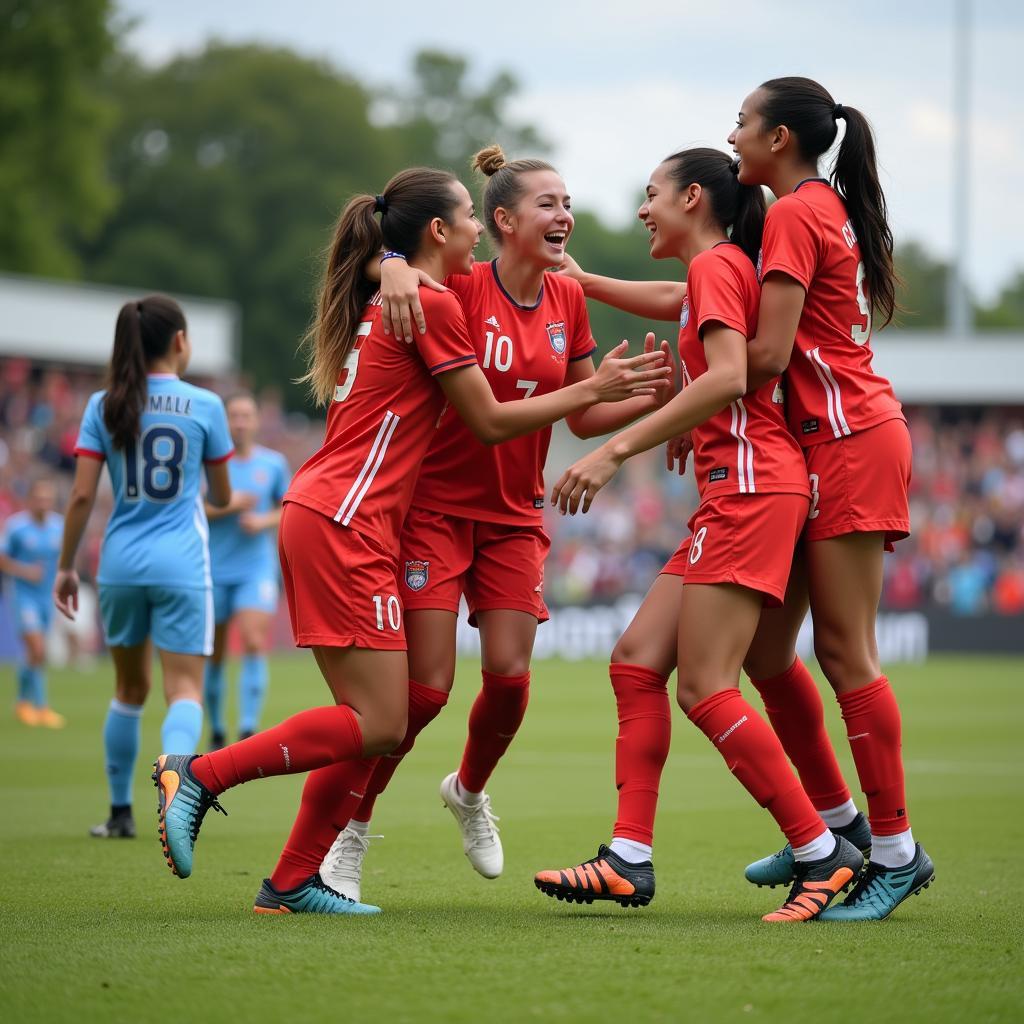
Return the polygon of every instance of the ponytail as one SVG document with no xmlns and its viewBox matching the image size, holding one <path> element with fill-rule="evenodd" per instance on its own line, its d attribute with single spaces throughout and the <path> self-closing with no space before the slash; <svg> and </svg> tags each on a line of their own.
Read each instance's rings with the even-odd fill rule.
<svg viewBox="0 0 1024 1024">
<path fill-rule="evenodd" d="M 177 302 L 164 295 L 150 295 L 140 300 L 125 302 L 118 315 L 103 404 L 103 418 L 115 449 L 124 449 L 140 432 L 141 417 L 147 396 L 147 370 L 150 363 L 166 354 L 175 335 L 186 330 L 185 316 Z"/>
<path fill-rule="evenodd" d="M 859 110 L 836 103 L 825 88 L 813 80 L 800 77 L 787 77 L 767 81 L 760 87 L 764 94 L 760 112 L 767 130 L 784 124 L 793 134 L 801 157 L 815 161 L 832 147 L 838 132 L 838 120 L 846 120 L 846 129 L 830 176 L 832 185 L 844 200 L 860 247 L 870 301 L 881 316 L 882 326 L 890 323 L 897 309 L 895 294 L 898 282 L 893 265 L 893 236 L 888 221 L 887 206 L 878 175 L 874 138 L 869 122 Z"/>
<path fill-rule="evenodd" d="M 380 195 L 358 195 L 347 203 L 336 224 L 319 293 L 315 316 L 300 345 L 307 355 L 307 370 L 297 383 L 306 384 L 315 403 L 321 407 L 330 403 L 346 360 L 354 344 L 363 309 L 379 286 L 364 275 L 367 263 L 385 247 L 413 258 L 422 246 L 424 229 L 436 216 L 451 224 L 457 203 L 453 185 L 457 180 L 451 173 L 427 168 L 412 168 L 394 176 Z"/>
<path fill-rule="evenodd" d="M 471 160 L 471 168 L 479 171 L 488 179 L 484 192 L 484 223 L 493 242 L 499 249 L 504 239 L 494 219 L 497 208 L 513 210 L 524 194 L 526 188 L 521 176 L 532 171 L 555 171 L 554 167 L 548 162 L 538 159 L 520 159 L 509 162 L 499 144 L 493 144 L 476 153 Z"/>
<path fill-rule="evenodd" d="M 670 179 L 680 192 L 691 184 L 699 184 L 708 195 L 710 202 L 710 214 L 723 231 L 731 229 L 730 237 L 756 265 L 761 246 L 766 210 L 764 193 L 760 185 L 744 185 L 738 181 L 736 165 L 727 154 L 712 148 L 694 148 L 675 153 L 665 159 Z"/>
</svg>

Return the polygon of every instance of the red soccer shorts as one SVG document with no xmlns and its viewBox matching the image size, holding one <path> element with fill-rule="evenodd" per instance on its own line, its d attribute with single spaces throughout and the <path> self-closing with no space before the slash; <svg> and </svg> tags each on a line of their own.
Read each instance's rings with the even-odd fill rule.
<svg viewBox="0 0 1024 1024">
<path fill-rule="evenodd" d="M 812 503 L 805 534 L 808 541 L 827 539 L 852 533 L 884 532 L 887 551 L 892 549 L 892 543 L 909 535 L 910 523 L 908 493 L 911 476 L 912 451 L 909 430 L 902 420 L 894 419 L 849 436 L 805 448 L 808 472 L 812 490 Z"/>
<path fill-rule="evenodd" d="M 293 633 L 297 646 L 357 647 L 384 650 L 407 650 L 395 562 L 356 530 L 339 525 L 327 516 L 294 502 L 285 502 L 279 528 L 279 554 Z"/>
<path fill-rule="evenodd" d="M 685 583 L 733 583 L 765 594 L 765 605 L 775 607 L 782 606 L 789 577 L 794 550 L 808 514 L 808 497 L 784 493 L 744 495 L 729 494 L 713 497 L 700 505 L 688 523 L 691 532 L 661 572 L 682 577 Z"/>
<path fill-rule="evenodd" d="M 517 610 L 533 615 L 541 622 L 550 618 L 543 597 L 544 564 L 551 542 L 540 526 L 510 526 L 456 517 L 413 507 L 407 516 L 401 536 L 399 569 L 402 603 L 407 610 L 440 609 L 458 612 L 460 595 L 465 592 L 470 614 L 470 623 L 476 626 L 476 612 L 496 609 Z"/>
</svg>

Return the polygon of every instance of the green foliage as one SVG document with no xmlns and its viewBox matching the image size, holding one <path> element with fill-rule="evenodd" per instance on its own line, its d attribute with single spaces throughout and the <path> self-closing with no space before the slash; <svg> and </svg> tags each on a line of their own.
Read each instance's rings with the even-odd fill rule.
<svg viewBox="0 0 1024 1024">
<path fill-rule="evenodd" d="M 1020 329 L 1024 324 L 1024 271 L 1019 271 L 1003 289 L 995 302 L 990 306 L 980 309 L 977 314 L 977 325 L 982 328 L 1001 329 Z"/>
<path fill-rule="evenodd" d="M 897 246 L 894 257 L 897 272 L 903 283 L 897 294 L 897 300 L 903 309 L 896 317 L 897 326 L 914 329 L 928 328 L 932 329 L 944 327 L 946 322 L 946 297 L 949 268 L 947 264 L 932 257 L 919 243 L 911 241 Z"/>
<path fill-rule="evenodd" d="M 115 42 L 109 24 L 112 6 L 110 0 L 4 0 L 0 12 L 0 266 L 7 270 L 49 276 L 77 276 L 78 263 L 71 244 L 72 235 L 95 232 L 115 197 L 104 176 L 104 154 L 112 110 L 99 94 L 96 79 Z"/>
</svg>

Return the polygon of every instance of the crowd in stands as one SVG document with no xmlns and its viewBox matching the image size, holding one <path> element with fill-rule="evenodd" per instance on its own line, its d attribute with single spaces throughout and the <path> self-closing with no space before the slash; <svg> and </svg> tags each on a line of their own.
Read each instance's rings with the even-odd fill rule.
<svg viewBox="0 0 1024 1024">
<path fill-rule="evenodd" d="M 959 615 L 1024 614 L 1024 409 L 915 407 L 907 410 L 913 438 L 912 538 L 899 542 L 886 563 L 883 606 L 894 611 L 940 605 Z M 682 538 L 696 499 L 692 478 L 668 474 L 661 451 L 629 461 L 584 517 L 551 516 L 548 526 L 554 543 L 546 570 L 546 593 L 550 604 L 610 602 L 625 593 L 642 593 Z M 30 479 L 40 472 L 52 472 L 59 481 L 62 506 L 70 485 L 78 425 L 89 394 L 101 385 L 97 371 L 38 366 L 26 359 L 7 358 L 0 362 L 0 522 L 22 506 Z M 321 421 L 285 411 L 279 392 L 261 392 L 262 443 L 283 452 L 294 469 L 317 447 L 323 434 Z M 110 503 L 109 492 L 101 492 L 82 551 L 80 570 L 86 579 L 95 575 L 101 536 Z M 199 384 L 224 392 L 235 389 L 221 381 L 197 380 Z"/>
</svg>

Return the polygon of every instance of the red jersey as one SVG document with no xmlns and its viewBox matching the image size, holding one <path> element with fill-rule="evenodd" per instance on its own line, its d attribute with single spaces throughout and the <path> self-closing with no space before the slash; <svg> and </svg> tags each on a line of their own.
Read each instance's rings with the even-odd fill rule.
<svg viewBox="0 0 1024 1024">
<path fill-rule="evenodd" d="M 761 280 L 771 271 L 781 271 L 799 282 L 807 292 L 796 335 L 795 350 L 786 372 L 789 427 L 804 447 L 840 438 L 904 416 L 889 381 L 872 371 L 871 307 L 859 245 L 843 201 L 823 178 L 802 181 L 794 192 L 779 199 L 767 212 L 759 271 Z"/>
<path fill-rule="evenodd" d="M 451 277 L 444 282 L 461 300 L 478 361 L 498 402 L 504 402 L 552 392 L 564 386 L 569 362 L 589 357 L 595 350 L 582 289 L 576 281 L 557 274 L 545 274 L 538 303 L 528 307 L 517 304 L 502 287 L 495 263 L 477 263 L 470 274 Z M 447 410 L 421 469 L 413 500 L 416 507 L 449 515 L 508 525 L 537 525 L 543 522 L 544 495 L 543 470 L 551 435 L 550 427 L 492 446 L 481 444 L 453 410 Z"/>
<path fill-rule="evenodd" d="M 421 289 L 420 298 L 429 328 L 410 345 L 383 332 L 379 294 L 364 309 L 355 344 L 342 369 L 328 413 L 324 444 L 296 473 L 283 501 L 299 503 L 363 534 L 397 558 L 399 533 L 409 507 L 418 469 L 436 430 L 445 399 L 433 376 L 477 363 L 462 309 L 454 295 Z"/>
<path fill-rule="evenodd" d="M 694 467 L 701 503 L 718 494 L 784 493 L 810 495 L 805 461 L 801 450 L 786 427 L 782 391 L 777 377 L 732 403 L 692 431 L 694 447 Z M 748 340 L 756 334 L 760 293 L 753 264 L 738 246 L 724 241 L 697 255 L 688 266 L 687 289 L 680 315 L 679 349 L 684 387 L 709 369 L 701 334 L 713 321 L 735 330 Z"/>
</svg>

